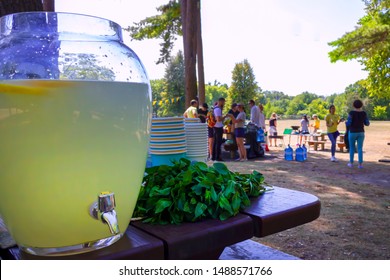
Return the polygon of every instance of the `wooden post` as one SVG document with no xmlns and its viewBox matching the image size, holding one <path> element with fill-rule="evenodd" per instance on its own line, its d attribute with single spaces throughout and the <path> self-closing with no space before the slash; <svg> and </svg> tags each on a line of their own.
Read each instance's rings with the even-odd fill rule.
<svg viewBox="0 0 390 280">
<path fill-rule="evenodd" d="M 54 12 L 55 10 L 55 1 L 53 0 L 43 0 L 43 10 L 47 12 Z"/>
<path fill-rule="evenodd" d="M 42 1 L 40 0 L 1 0 L 0 3 L 0 16 L 3 16 L 9 14 L 21 12 L 38 11 L 42 11 L 43 9 Z"/>
<path fill-rule="evenodd" d="M 198 83 L 199 101 L 199 105 L 201 105 L 206 102 L 205 95 L 205 84 L 204 71 L 203 50 L 202 38 L 201 21 L 201 0 L 197 0 L 197 32 L 196 30 L 197 36 L 197 57 Z"/>
<path fill-rule="evenodd" d="M 195 98 L 197 94 L 196 71 L 196 12 L 197 2 L 190 0 L 182 0 L 182 24 L 183 30 L 184 50 L 185 72 L 185 106 L 188 107 L 190 106 L 190 101 Z"/>
</svg>

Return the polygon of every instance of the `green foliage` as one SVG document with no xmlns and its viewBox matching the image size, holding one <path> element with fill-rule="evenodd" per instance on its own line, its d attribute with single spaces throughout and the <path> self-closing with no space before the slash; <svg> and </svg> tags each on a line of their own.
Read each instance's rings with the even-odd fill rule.
<svg viewBox="0 0 390 280">
<path fill-rule="evenodd" d="M 336 93 L 335 93 L 331 95 L 326 97 L 326 102 L 329 104 L 334 104 L 334 102 L 335 98 L 339 95 Z"/>
<path fill-rule="evenodd" d="M 263 92 L 264 98 L 273 100 L 277 101 L 282 100 L 290 100 L 293 98 L 289 96 L 282 92 L 276 91 L 265 91 Z"/>
<path fill-rule="evenodd" d="M 370 119 L 390 119 L 390 95 L 386 96 L 370 96 L 364 82 L 360 81 L 348 86 L 342 94 L 334 94 L 327 97 L 320 96 L 313 93 L 305 92 L 293 97 L 287 95 L 282 92 L 274 91 L 266 91 L 259 93 L 259 89 L 255 83 L 251 83 L 256 86 L 257 90 L 254 95 L 240 98 L 236 97 L 235 102 L 246 102 L 252 98 L 258 103 L 264 104 L 264 113 L 267 119 L 274 112 L 283 117 L 287 118 L 296 117 L 300 118 L 302 114 L 310 115 L 317 114 L 321 120 L 328 114 L 328 109 L 331 104 L 334 104 L 338 113 L 343 117 L 347 117 L 349 111 L 352 110 L 352 104 L 354 100 L 361 99 L 364 104 L 364 108 Z M 166 68 L 164 79 L 156 80 L 151 81 L 153 101 L 156 101 L 153 106 L 154 111 L 159 117 L 168 116 L 182 115 L 185 109 L 184 104 L 184 68 L 183 54 L 180 51 L 176 56 L 171 58 Z M 225 84 L 215 81 L 206 85 L 206 101 L 210 108 L 219 97 L 223 97 L 227 99 L 225 110 L 227 111 L 233 101 L 231 94 L 239 83 L 233 84 L 230 88 Z M 167 100 L 171 100 L 175 99 L 175 102 L 164 102 Z M 379 111 L 375 113 L 374 109 L 376 106 Z M 383 109 L 378 109 L 384 107 L 388 108 L 383 111 Z M 178 103 L 176 98 L 181 98 Z M 161 105 L 159 101 L 163 101 Z"/>
<path fill-rule="evenodd" d="M 166 88 L 166 83 L 165 79 L 157 79 L 155 80 L 150 80 L 150 82 L 152 93 L 152 98 L 153 102 L 156 101 L 153 105 L 153 112 L 159 117 L 163 109 L 164 105 L 160 105 L 160 101 L 162 101 L 162 97 Z"/>
<path fill-rule="evenodd" d="M 260 96 L 259 94 L 258 102 L 262 104 L 264 108 L 263 112 L 266 118 L 270 118 L 271 114 L 274 112 L 279 115 L 285 115 L 289 104 L 292 99 L 293 98 L 287 95 L 282 92 L 276 91 L 264 91 Z"/>
<path fill-rule="evenodd" d="M 209 83 L 210 84 L 205 85 L 205 88 L 206 102 L 209 106 L 209 108 L 221 97 L 225 98 L 226 99 L 228 95 L 228 86 L 225 84 L 223 85 L 215 81 L 213 85 Z"/>
<path fill-rule="evenodd" d="M 375 106 L 374 109 L 374 114 L 373 114 L 375 118 L 375 119 L 380 120 L 386 120 L 387 118 L 387 106 Z"/>
<path fill-rule="evenodd" d="M 296 114 L 300 115 L 304 114 L 308 114 L 308 106 L 311 102 L 317 98 L 318 98 L 318 96 L 314 94 L 306 92 L 304 92 L 294 97 L 289 104 L 289 105 L 286 112 L 287 115 L 292 115 Z"/>
<path fill-rule="evenodd" d="M 236 63 L 234 68 L 232 72 L 232 81 L 231 85 L 229 89 L 226 105 L 227 109 L 234 102 L 241 102 L 245 104 L 250 100 L 255 98 L 257 93 L 262 90 L 258 86 L 255 80 L 255 76 L 248 60 L 246 59 L 240 63 Z"/>
<path fill-rule="evenodd" d="M 364 109 L 367 113 L 370 119 L 390 119 L 390 96 L 370 96 L 362 81 L 359 81 L 348 86 L 342 94 L 334 94 L 325 98 L 309 92 L 304 92 L 294 97 L 290 97 L 282 92 L 270 91 L 264 91 L 263 94 L 264 98 L 260 101 L 264 104 L 264 114 L 268 119 L 273 112 L 284 118 L 299 118 L 303 114 L 310 116 L 316 113 L 321 120 L 328 114 L 328 108 L 333 103 L 336 107 L 337 113 L 346 118 L 349 112 L 352 108 L 353 100 L 359 99 L 363 101 Z M 377 107 L 379 111 L 375 114 L 374 108 Z M 383 107 L 387 108 L 384 111 Z"/>
<path fill-rule="evenodd" d="M 151 83 L 152 91 L 153 101 L 158 101 L 153 107 L 154 111 L 158 117 L 175 116 L 183 115 L 185 110 L 184 101 L 185 84 L 184 77 L 184 60 L 183 55 L 180 50 L 175 57 L 171 57 L 165 70 L 164 79 L 152 81 Z M 174 102 L 170 101 L 174 98 Z M 163 101 L 161 105 L 159 101 L 162 101 Z M 178 97 L 180 99 L 177 101 Z"/>
<path fill-rule="evenodd" d="M 183 222 L 192 222 L 208 218 L 224 220 L 239 213 L 239 210 L 250 205 L 249 197 L 262 195 L 266 190 L 264 183 L 264 176 L 260 173 L 254 170 L 252 174 L 241 174 L 232 172 L 222 163 L 215 163 L 211 168 L 202 162 L 192 163 L 188 160 L 183 158 L 176 162 L 171 166 L 164 165 L 147 168 L 134 213 L 134 217 L 145 217 L 144 222 L 158 224 L 179 224 Z"/>
<path fill-rule="evenodd" d="M 146 18 L 137 23 L 134 23 L 134 26 L 130 26 L 125 30 L 130 32 L 131 37 L 136 40 L 150 39 L 152 38 L 164 40 L 160 45 L 161 46 L 160 53 L 160 57 L 156 64 L 168 62 L 170 58 L 172 49 L 177 36 L 178 35 L 182 36 L 182 29 L 180 9 L 180 1 L 176 0 L 170 0 L 168 3 L 157 8 L 157 10 L 160 14 Z"/>
<path fill-rule="evenodd" d="M 185 93 L 185 69 L 183 53 L 179 51 L 176 56 L 171 58 L 169 62 L 165 71 L 164 79 L 166 80 L 166 93 L 163 97 L 164 99 L 168 99 L 180 97 L 184 97 Z M 181 98 L 179 102 L 172 103 L 168 103 L 164 110 L 163 114 L 164 116 L 173 115 L 182 115 L 185 110 L 184 98 Z"/>
<path fill-rule="evenodd" d="M 367 89 L 363 86 L 361 81 L 355 83 L 350 85 L 345 89 L 344 93 L 338 95 L 334 98 L 334 102 L 329 104 L 334 104 L 336 108 L 338 114 L 346 118 L 349 112 L 349 111 L 353 110 L 352 103 L 357 99 L 362 100 L 365 106 L 365 110 L 367 111 L 369 118 L 372 118 L 372 108 L 371 104 L 372 100 L 368 98 L 368 94 Z"/>
<path fill-rule="evenodd" d="M 305 112 L 308 116 L 312 116 L 313 114 L 317 114 L 318 118 L 323 120 L 328 113 L 328 109 L 329 105 L 325 100 L 321 98 L 316 98 L 318 99 L 315 99 L 308 105 L 306 110 Z"/>
<path fill-rule="evenodd" d="M 60 78 L 65 79 L 74 80 L 74 79 L 110 81 L 115 81 L 115 74 L 112 70 L 107 67 L 99 65 L 99 60 L 95 54 L 82 54 L 64 53 L 63 58 L 59 61 L 59 65 L 63 68 L 63 72 Z"/>
<path fill-rule="evenodd" d="M 333 103 L 329 104 L 330 106 L 331 104 L 335 105 L 336 109 L 338 114 L 344 117 L 350 111 L 351 107 L 351 105 L 349 104 L 347 104 L 347 95 L 344 93 L 336 96 Z"/>
<path fill-rule="evenodd" d="M 364 85 L 368 90 L 371 96 L 380 96 L 382 97 L 390 95 L 390 11 L 390 0 L 372 0 L 366 1 L 366 15 L 359 20 L 357 28 L 353 31 L 347 33 L 340 38 L 328 44 L 336 48 L 329 53 L 331 61 L 335 62 L 340 60 L 345 61 L 353 59 L 357 59 L 365 68 L 369 72 L 368 77 L 364 82 Z"/>
</svg>

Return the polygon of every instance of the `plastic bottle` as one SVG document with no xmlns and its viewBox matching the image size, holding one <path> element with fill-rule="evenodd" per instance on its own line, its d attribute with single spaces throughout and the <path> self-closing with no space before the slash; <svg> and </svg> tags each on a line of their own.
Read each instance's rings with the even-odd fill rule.
<svg viewBox="0 0 390 280">
<path fill-rule="evenodd" d="M 284 153 L 285 160 L 289 161 L 293 161 L 293 149 L 289 144 L 288 146 L 285 150 L 285 155 Z"/>
<path fill-rule="evenodd" d="M 300 146 L 296 149 L 295 154 L 295 159 L 296 161 L 303 162 L 304 160 L 304 152 L 303 148 L 299 145 Z"/>
<path fill-rule="evenodd" d="M 303 152 L 303 156 L 305 162 L 307 159 L 307 149 L 304 143 L 302 146 Z"/>
<path fill-rule="evenodd" d="M 264 142 L 264 130 L 261 128 L 259 128 L 257 132 L 257 142 Z"/>
</svg>

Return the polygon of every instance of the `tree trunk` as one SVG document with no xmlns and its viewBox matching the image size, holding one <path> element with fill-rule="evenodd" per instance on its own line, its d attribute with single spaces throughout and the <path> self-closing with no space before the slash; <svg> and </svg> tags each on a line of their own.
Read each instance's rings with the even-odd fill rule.
<svg viewBox="0 0 390 280">
<path fill-rule="evenodd" d="M 183 42 L 183 46 L 185 45 L 186 39 L 186 20 L 187 2 L 189 0 L 180 0 L 181 6 L 180 4 L 181 10 L 181 20 L 182 26 Z"/>
<path fill-rule="evenodd" d="M 43 0 L 43 10 L 47 12 L 54 12 L 55 10 L 55 0 Z"/>
<path fill-rule="evenodd" d="M 196 98 L 197 93 L 196 70 L 196 16 L 197 2 L 190 0 L 182 0 L 182 23 L 184 32 L 183 36 L 184 44 L 185 71 L 185 103 L 186 107 L 190 107 L 190 101 Z"/>
<path fill-rule="evenodd" d="M 0 16 L 4 16 L 5 15 L 19 12 L 38 11 L 42 11 L 43 9 L 43 5 L 41 0 L 1 0 L 0 3 Z"/>
<path fill-rule="evenodd" d="M 205 98 L 205 84 L 204 73 L 203 52 L 202 34 L 201 27 L 201 1 L 197 0 L 197 32 L 196 30 L 197 36 L 197 54 L 198 80 L 199 102 L 200 105 L 204 103 L 205 103 L 206 99 Z"/>
</svg>

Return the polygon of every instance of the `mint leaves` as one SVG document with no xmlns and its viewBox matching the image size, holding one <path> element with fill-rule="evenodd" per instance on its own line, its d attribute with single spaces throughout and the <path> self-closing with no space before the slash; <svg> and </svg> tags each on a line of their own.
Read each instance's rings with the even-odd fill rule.
<svg viewBox="0 0 390 280">
<path fill-rule="evenodd" d="M 176 162 L 171 166 L 164 165 L 148 168 L 145 171 L 144 183 L 141 188 L 136 207 L 133 216 L 136 217 L 145 217 L 144 222 L 158 224 L 179 224 L 183 222 L 192 222 L 207 218 L 225 220 L 230 217 L 236 215 L 240 209 L 250 205 L 249 197 L 262 195 L 266 190 L 264 183 L 264 176 L 260 173 L 254 170 L 252 174 L 241 174 L 230 171 L 224 163 L 214 163 L 212 167 L 202 162 L 191 163 L 189 160 L 183 158 Z"/>
</svg>

